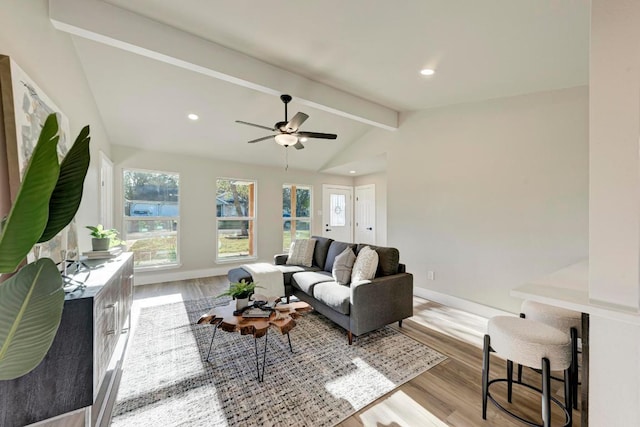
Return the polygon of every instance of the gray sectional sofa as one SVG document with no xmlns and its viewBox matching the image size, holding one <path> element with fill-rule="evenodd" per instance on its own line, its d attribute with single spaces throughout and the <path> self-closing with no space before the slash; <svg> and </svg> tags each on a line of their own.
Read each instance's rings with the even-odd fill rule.
<svg viewBox="0 0 640 427">
<path fill-rule="evenodd" d="M 347 330 L 349 344 L 352 344 L 353 336 L 358 336 L 397 321 L 401 324 L 402 320 L 413 315 L 413 275 L 405 271 L 405 266 L 399 262 L 399 251 L 394 248 L 341 242 L 318 236 L 313 236 L 316 241 L 311 267 L 286 264 L 287 254 L 275 255 L 274 264 L 283 272 L 286 297 L 294 296 L 309 303 L 315 310 Z M 333 280 L 332 271 L 335 258 L 349 246 L 357 255 L 364 246 L 369 246 L 377 252 L 379 259 L 377 271 L 374 280 L 342 285 Z M 229 281 L 252 280 L 251 275 L 243 268 L 236 268 L 229 271 L 228 276 Z"/>
</svg>

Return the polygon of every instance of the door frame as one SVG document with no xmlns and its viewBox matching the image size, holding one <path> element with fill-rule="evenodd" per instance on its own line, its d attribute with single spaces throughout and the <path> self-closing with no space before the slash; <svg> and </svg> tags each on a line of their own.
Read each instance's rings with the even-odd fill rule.
<svg viewBox="0 0 640 427">
<path fill-rule="evenodd" d="M 114 227 L 114 192 L 114 165 L 110 158 L 102 151 L 100 149 L 99 154 L 100 163 L 99 164 L 98 179 L 99 197 L 99 221 L 105 228 L 105 229 Z"/>
</svg>

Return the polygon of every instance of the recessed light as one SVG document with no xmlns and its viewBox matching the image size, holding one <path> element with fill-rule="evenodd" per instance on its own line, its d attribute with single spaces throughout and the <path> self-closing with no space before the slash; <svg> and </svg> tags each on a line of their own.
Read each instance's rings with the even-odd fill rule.
<svg viewBox="0 0 640 427">
<path fill-rule="evenodd" d="M 186 116 L 191 120 L 193 120 L 194 121 L 199 119 L 199 116 L 197 114 L 191 113 Z"/>
<path fill-rule="evenodd" d="M 349 172 L 350 174 L 354 174 L 357 172 L 354 170 L 350 170 Z"/>
<path fill-rule="evenodd" d="M 420 70 L 420 74 L 424 76 L 429 76 L 434 74 L 436 72 L 432 69 L 425 69 L 427 68 Z"/>
</svg>

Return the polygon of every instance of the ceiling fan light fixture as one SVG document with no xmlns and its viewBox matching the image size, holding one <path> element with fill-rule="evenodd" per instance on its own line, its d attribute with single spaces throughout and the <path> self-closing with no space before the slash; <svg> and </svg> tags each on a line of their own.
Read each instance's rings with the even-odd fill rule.
<svg viewBox="0 0 640 427">
<path fill-rule="evenodd" d="M 298 142 L 298 138 L 296 136 L 288 134 L 280 134 L 275 136 L 275 141 L 279 144 L 285 147 L 289 146 L 294 145 Z"/>
</svg>

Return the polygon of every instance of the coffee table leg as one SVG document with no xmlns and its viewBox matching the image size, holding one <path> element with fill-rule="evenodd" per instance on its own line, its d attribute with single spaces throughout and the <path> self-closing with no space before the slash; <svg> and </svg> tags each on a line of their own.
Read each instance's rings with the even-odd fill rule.
<svg viewBox="0 0 640 427">
<path fill-rule="evenodd" d="M 265 336 L 265 340 L 263 354 L 262 369 L 260 369 L 258 349 L 257 342 L 257 338 L 254 337 L 255 356 L 256 360 L 257 378 L 259 382 L 263 382 L 264 378 L 264 374 L 266 362 L 267 345 L 268 333 L 268 328 Z"/>
<path fill-rule="evenodd" d="M 289 345 L 291 353 L 293 353 L 292 345 L 289 333 L 285 334 L 287 335 Z"/>
<path fill-rule="evenodd" d="M 208 353 L 206 359 L 207 363 L 209 361 L 209 357 L 211 352 L 212 346 L 216 333 L 217 330 L 220 323 L 221 322 L 213 323 L 214 329 Z"/>
</svg>

